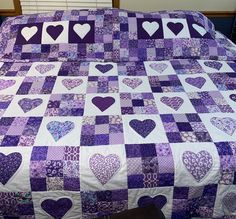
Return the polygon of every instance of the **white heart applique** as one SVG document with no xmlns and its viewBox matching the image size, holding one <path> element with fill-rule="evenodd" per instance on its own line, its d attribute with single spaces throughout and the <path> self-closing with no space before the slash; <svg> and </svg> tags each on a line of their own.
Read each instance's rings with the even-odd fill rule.
<svg viewBox="0 0 236 219">
<path fill-rule="evenodd" d="M 88 24 L 75 24 L 73 28 L 73 29 L 78 36 L 82 39 L 86 36 L 91 29 L 91 26 Z"/>
<path fill-rule="evenodd" d="M 156 22 L 155 21 L 151 22 L 146 21 L 142 23 L 142 26 L 144 30 L 148 33 L 150 37 L 159 29 L 159 24 Z"/>
<path fill-rule="evenodd" d="M 202 36 L 203 36 L 208 32 L 201 26 L 196 24 L 192 24 L 192 27 Z"/>
<path fill-rule="evenodd" d="M 24 27 L 21 31 L 22 36 L 24 37 L 26 41 L 28 41 L 37 33 L 38 29 L 38 27 L 34 26 L 30 27 Z"/>
</svg>

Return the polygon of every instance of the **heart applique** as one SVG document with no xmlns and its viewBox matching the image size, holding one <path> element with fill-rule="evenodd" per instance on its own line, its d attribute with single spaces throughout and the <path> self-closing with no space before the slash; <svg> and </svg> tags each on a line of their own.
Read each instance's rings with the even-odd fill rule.
<svg viewBox="0 0 236 219">
<path fill-rule="evenodd" d="M 113 69 L 113 65 L 111 64 L 98 64 L 94 67 L 97 69 L 101 72 L 104 73 L 106 73 L 112 69 Z"/>
<path fill-rule="evenodd" d="M 44 74 L 50 71 L 55 68 L 55 65 L 53 64 L 40 64 L 35 67 L 35 68 L 40 74 Z"/>
<path fill-rule="evenodd" d="M 59 37 L 62 32 L 64 28 L 62 25 L 58 25 L 54 26 L 51 25 L 47 27 L 46 30 L 46 31 L 51 37 L 54 41 Z"/>
<path fill-rule="evenodd" d="M 69 121 L 62 122 L 56 121 L 52 121 L 47 124 L 47 128 L 50 133 L 51 134 L 55 141 L 57 141 L 69 133 L 73 130 L 75 126 L 73 122 Z"/>
<path fill-rule="evenodd" d="M 150 37 L 154 35 L 155 33 L 159 28 L 159 23 L 155 21 L 152 22 L 146 21 L 142 23 L 142 25 L 143 29 L 147 32 Z"/>
<path fill-rule="evenodd" d="M 57 200 L 49 199 L 44 200 L 41 204 L 41 208 L 47 213 L 55 219 L 62 219 L 71 208 L 72 208 L 73 204 L 71 200 L 72 199 L 66 198 L 61 198 Z"/>
<path fill-rule="evenodd" d="M 204 36 L 207 32 L 204 27 L 201 26 L 196 24 L 192 24 L 193 29 L 198 32 L 201 36 Z"/>
<path fill-rule="evenodd" d="M 16 82 L 15 80 L 8 80 L 0 79 L 0 90 L 3 90 L 8 88 L 14 85 Z"/>
<path fill-rule="evenodd" d="M 205 66 L 218 70 L 220 70 L 223 65 L 222 64 L 222 63 L 215 61 L 205 61 L 204 64 Z"/>
<path fill-rule="evenodd" d="M 80 86 L 83 82 L 83 80 L 81 79 L 64 79 L 63 78 L 62 83 L 68 90 L 71 90 L 76 87 Z"/>
<path fill-rule="evenodd" d="M 182 161 L 186 168 L 191 174 L 197 182 L 199 182 L 205 177 L 212 167 L 213 163 L 213 159 L 209 152 L 208 152 L 204 150 L 197 153 L 196 153 L 190 151 L 186 151 L 184 152 L 182 157 Z"/>
<path fill-rule="evenodd" d="M 229 193 L 225 196 L 223 197 L 222 202 L 225 208 L 231 213 L 236 212 L 236 193 L 231 192 Z"/>
<path fill-rule="evenodd" d="M 167 26 L 176 36 L 182 31 L 183 27 L 184 27 L 182 23 L 178 22 L 174 23 L 176 22 L 169 22 L 168 21 Z"/>
<path fill-rule="evenodd" d="M 202 88 L 206 81 L 206 79 L 202 77 L 197 77 L 195 78 L 186 78 L 185 81 L 189 84 L 200 89 Z"/>
<path fill-rule="evenodd" d="M 104 156 L 100 154 L 94 154 L 89 160 L 89 164 L 90 168 L 95 176 L 99 181 L 102 185 L 104 185 L 117 173 L 120 168 L 121 164 L 120 159 L 116 154 L 110 154 L 106 156 Z"/>
<path fill-rule="evenodd" d="M 78 36 L 82 39 L 84 39 L 84 38 L 88 33 L 91 29 L 91 26 L 88 24 L 75 24 L 73 27 L 73 29 Z"/>
<path fill-rule="evenodd" d="M 43 100 L 40 98 L 31 99 L 27 98 L 24 98 L 20 100 L 19 99 L 18 103 L 20 107 L 21 107 L 24 112 L 25 113 L 26 113 L 31 110 L 37 107 L 43 103 Z"/>
<path fill-rule="evenodd" d="M 158 209 L 162 209 L 163 207 L 167 202 L 167 198 L 163 195 L 158 195 L 154 197 L 146 196 L 144 196 L 140 197 L 138 201 L 138 205 L 139 207 L 143 207 L 148 206 L 154 204 Z"/>
<path fill-rule="evenodd" d="M 165 97 L 161 97 L 161 99 L 160 99 L 162 103 L 163 103 L 176 111 L 178 111 L 180 107 L 181 107 L 184 102 L 184 100 L 180 97 L 174 96 L 176 97 L 171 97 L 163 96 Z"/>
<path fill-rule="evenodd" d="M 236 102 L 236 94 L 232 94 L 229 96 L 232 101 Z"/>
<path fill-rule="evenodd" d="M 220 118 L 216 117 L 212 117 L 210 120 L 210 121 L 212 124 L 213 125 L 220 130 L 231 136 L 233 135 L 236 129 L 236 120 L 233 119 L 229 117 Z"/>
<path fill-rule="evenodd" d="M 159 73 L 161 73 L 165 71 L 167 69 L 168 65 L 164 63 L 153 63 L 149 65 L 151 68 Z"/>
<path fill-rule="evenodd" d="M 7 183 L 16 172 L 19 168 L 22 162 L 22 156 L 20 153 L 16 152 L 6 155 L 2 153 L 0 153 L 0 182 L 4 185 L 8 184 Z"/>
<path fill-rule="evenodd" d="M 144 120 L 142 121 L 135 119 L 129 122 L 130 127 L 132 127 L 138 134 L 144 138 L 145 138 L 155 129 L 156 125 L 156 124 L 153 120 L 149 119 Z"/>
<path fill-rule="evenodd" d="M 34 26 L 30 27 L 24 27 L 21 31 L 21 35 L 24 37 L 26 41 L 28 41 L 37 33 L 38 29 L 38 27 Z"/>
<path fill-rule="evenodd" d="M 124 78 L 122 81 L 124 84 L 133 89 L 135 89 L 140 85 L 144 82 L 140 79 L 138 78 L 131 78 L 133 79 L 128 78 Z"/>
<path fill-rule="evenodd" d="M 112 97 L 95 97 L 92 99 L 92 103 L 103 112 L 104 111 L 109 108 L 109 107 L 115 103 L 115 99 Z"/>
</svg>

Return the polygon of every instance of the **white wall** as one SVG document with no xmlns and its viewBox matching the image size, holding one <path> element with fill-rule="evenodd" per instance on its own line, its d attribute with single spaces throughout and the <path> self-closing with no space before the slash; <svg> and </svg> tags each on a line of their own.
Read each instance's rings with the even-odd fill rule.
<svg viewBox="0 0 236 219">
<path fill-rule="evenodd" d="M 172 9 L 181 10 L 188 10 L 209 11 L 236 11 L 236 0 L 120 0 L 120 7 L 124 9 L 140 11 L 149 11 L 168 10 L 174 10 Z"/>
<path fill-rule="evenodd" d="M 14 9 L 14 5 L 13 0 L 0 0 L 0 10 L 9 9 Z"/>
</svg>

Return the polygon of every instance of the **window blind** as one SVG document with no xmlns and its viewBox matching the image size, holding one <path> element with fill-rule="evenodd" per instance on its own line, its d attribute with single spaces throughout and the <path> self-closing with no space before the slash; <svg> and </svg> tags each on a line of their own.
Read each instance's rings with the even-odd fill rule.
<svg viewBox="0 0 236 219">
<path fill-rule="evenodd" d="M 27 14 L 40 13 L 53 11 L 58 10 L 63 10 L 82 9 L 88 9 L 97 8 L 108 7 L 112 7 L 112 0 L 19 0 L 21 1 L 22 11 L 23 14 Z"/>
</svg>

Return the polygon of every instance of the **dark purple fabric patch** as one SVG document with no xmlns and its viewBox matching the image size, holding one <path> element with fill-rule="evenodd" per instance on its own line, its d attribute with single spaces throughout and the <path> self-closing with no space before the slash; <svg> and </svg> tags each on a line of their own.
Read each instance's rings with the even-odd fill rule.
<svg viewBox="0 0 236 219">
<path fill-rule="evenodd" d="M 62 25 L 58 25 L 54 26 L 51 25 L 47 27 L 46 30 L 49 35 L 55 40 L 59 37 L 62 32 L 64 28 Z"/>
</svg>

